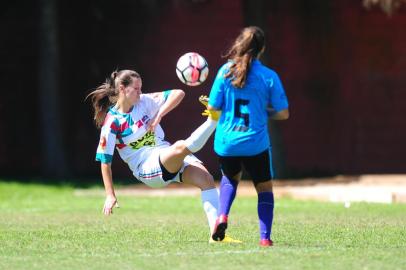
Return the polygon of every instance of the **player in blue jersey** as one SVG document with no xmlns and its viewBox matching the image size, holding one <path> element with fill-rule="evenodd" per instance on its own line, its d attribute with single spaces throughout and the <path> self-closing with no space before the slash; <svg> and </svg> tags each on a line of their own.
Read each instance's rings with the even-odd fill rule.
<svg viewBox="0 0 406 270">
<path fill-rule="evenodd" d="M 284 120 L 289 118 L 288 101 L 283 86 L 276 72 L 265 66 L 258 60 L 265 49 L 265 38 L 264 33 L 259 27 L 248 27 L 243 29 L 225 56 L 229 61 L 220 68 L 212 87 L 209 98 L 208 109 L 222 111 L 215 134 L 214 149 L 218 156 L 221 170 L 223 175 L 220 186 L 220 202 L 217 221 L 212 239 L 220 242 L 225 236 L 229 212 L 236 194 L 237 187 L 242 175 L 242 167 L 246 170 L 252 179 L 258 194 L 258 211 L 261 246 L 272 246 L 271 231 L 273 218 L 274 198 L 271 179 L 273 178 L 271 147 L 271 143 L 268 131 L 268 120 Z"/>
</svg>

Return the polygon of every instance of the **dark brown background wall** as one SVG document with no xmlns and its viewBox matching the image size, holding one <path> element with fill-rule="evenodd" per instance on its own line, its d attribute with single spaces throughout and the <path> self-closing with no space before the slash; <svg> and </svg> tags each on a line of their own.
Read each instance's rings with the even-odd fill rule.
<svg viewBox="0 0 406 270">
<path fill-rule="evenodd" d="M 99 85 L 115 69 L 131 68 L 137 70 L 143 77 L 144 92 L 158 91 L 170 88 L 182 88 L 188 93 L 183 103 L 162 121 L 169 141 L 187 137 L 203 120 L 197 97 L 208 93 L 217 69 L 223 61 L 220 56 L 245 24 L 255 23 L 258 18 L 268 37 L 266 63 L 280 74 L 290 102 L 291 119 L 272 125 L 277 176 L 281 178 L 343 174 L 382 173 L 405 173 L 406 128 L 405 124 L 406 78 L 406 11 L 403 7 L 390 17 L 377 8 L 366 10 L 360 1 L 347 0 L 337 1 L 314 0 L 308 1 L 283 0 L 275 1 L 258 1 L 258 11 L 250 3 L 251 13 L 247 13 L 247 1 L 221 0 L 213 1 L 95 1 L 63 1 L 58 3 L 56 25 L 59 62 L 59 78 L 56 92 L 62 101 L 58 106 L 61 116 L 61 139 L 66 160 L 66 178 L 99 178 L 99 165 L 93 161 L 98 140 L 98 132 L 93 125 L 90 105 L 83 100 L 89 90 Z M 5 4 L 0 13 L 0 70 L 2 85 L 2 95 L 0 102 L 0 177 L 36 177 L 44 175 L 42 154 L 44 146 L 41 139 L 39 74 L 41 37 L 39 23 L 41 1 L 31 1 L 23 5 L 19 1 Z M 186 87 L 179 82 L 175 73 L 175 64 L 179 56 L 188 51 L 197 51 L 206 57 L 210 67 L 210 76 L 204 84 L 198 87 Z M 218 176 L 217 162 L 210 141 L 198 155 L 206 163 L 213 174 Z M 117 156 L 114 161 L 114 173 L 116 177 L 131 178 L 131 174 Z"/>
</svg>

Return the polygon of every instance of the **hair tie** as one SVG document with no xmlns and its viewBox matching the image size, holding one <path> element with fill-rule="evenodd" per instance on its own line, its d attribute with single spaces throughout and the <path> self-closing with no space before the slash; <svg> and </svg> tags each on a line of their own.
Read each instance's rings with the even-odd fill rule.
<svg viewBox="0 0 406 270">
<path fill-rule="evenodd" d="M 110 77 L 110 81 L 109 79 L 110 83 L 110 85 L 113 89 L 115 86 L 115 80 L 117 76 L 118 72 L 116 71 L 112 72 L 112 73 Z"/>
<path fill-rule="evenodd" d="M 107 84 L 109 88 L 114 88 L 114 80 L 111 78 L 107 78 L 106 81 L 106 86 Z"/>
<path fill-rule="evenodd" d="M 118 72 L 116 71 L 114 71 L 111 75 L 111 76 L 114 81 L 117 76 Z"/>
</svg>

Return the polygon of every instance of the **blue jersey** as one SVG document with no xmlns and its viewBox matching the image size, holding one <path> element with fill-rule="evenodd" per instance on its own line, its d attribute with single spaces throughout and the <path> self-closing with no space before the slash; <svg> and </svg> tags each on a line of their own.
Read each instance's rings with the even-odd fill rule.
<svg viewBox="0 0 406 270">
<path fill-rule="evenodd" d="M 215 152 L 222 156 L 249 156 L 258 154 L 269 148 L 271 144 L 270 138 L 268 132 L 268 115 L 267 108 L 271 107 L 276 112 L 283 110 L 288 108 L 288 103 L 283 86 L 276 72 L 266 67 L 258 60 L 254 60 L 248 73 L 244 88 L 235 88 L 231 83 L 230 78 L 223 77 L 229 70 L 231 62 L 224 64 L 219 70 L 211 90 L 208 104 L 217 109 L 222 111 L 215 134 L 214 147 Z"/>
</svg>

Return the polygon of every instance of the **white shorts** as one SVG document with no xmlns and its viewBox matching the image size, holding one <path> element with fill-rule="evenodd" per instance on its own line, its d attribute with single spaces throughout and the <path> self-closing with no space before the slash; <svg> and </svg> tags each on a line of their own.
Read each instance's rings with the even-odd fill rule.
<svg viewBox="0 0 406 270">
<path fill-rule="evenodd" d="M 176 182 L 181 182 L 180 175 L 183 172 L 184 168 L 192 163 L 196 162 L 203 163 L 197 158 L 191 154 L 185 157 L 183 165 L 179 171 L 173 179 L 165 181 L 162 176 L 163 172 L 159 163 L 159 155 L 160 151 L 153 151 L 151 155 L 140 164 L 137 169 L 133 173 L 136 178 L 144 183 L 148 186 L 155 188 L 166 187 L 169 183 Z"/>
</svg>

